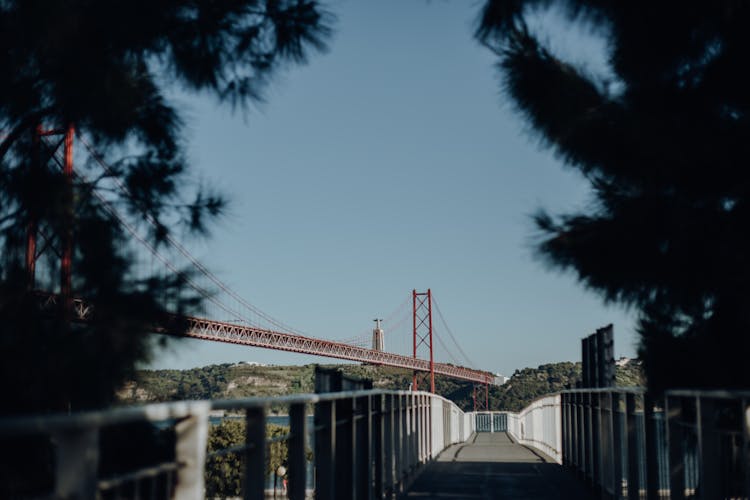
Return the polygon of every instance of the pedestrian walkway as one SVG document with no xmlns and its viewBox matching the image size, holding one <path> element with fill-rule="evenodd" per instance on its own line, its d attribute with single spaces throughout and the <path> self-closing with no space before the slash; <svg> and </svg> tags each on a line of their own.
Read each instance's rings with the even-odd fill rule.
<svg viewBox="0 0 750 500">
<path fill-rule="evenodd" d="M 592 497 L 584 484 L 549 458 L 540 453 L 515 443 L 504 433 L 479 433 L 467 443 L 454 445 L 443 452 L 436 461 L 429 464 L 408 490 L 403 498 L 418 499 L 567 499 L 586 500 Z"/>
</svg>

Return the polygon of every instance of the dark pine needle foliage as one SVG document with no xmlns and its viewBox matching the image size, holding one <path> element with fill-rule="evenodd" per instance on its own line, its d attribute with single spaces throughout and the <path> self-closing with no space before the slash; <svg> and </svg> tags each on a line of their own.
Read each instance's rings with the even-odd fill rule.
<svg viewBox="0 0 750 500">
<path fill-rule="evenodd" d="M 162 245 L 171 232 L 203 234 L 209 221 L 222 212 L 224 201 L 219 195 L 187 182 L 188 166 L 184 154 L 183 117 L 169 96 L 191 94 L 213 96 L 219 104 L 245 111 L 260 100 L 273 76 L 287 65 L 304 63 L 312 53 L 323 50 L 331 34 L 332 16 L 316 0 L 0 0 L 0 258 L 0 391 L 4 395 L 0 414 L 76 410 L 106 406 L 113 401 L 116 389 L 133 375 L 136 364 L 148 360 L 152 354 L 148 331 L 165 313 L 158 297 L 170 296 L 180 311 L 190 311 L 199 301 L 184 291 L 184 276 L 134 277 L 133 238 L 119 226 L 91 190 L 113 185 L 112 175 L 130 192 L 128 196 L 107 193 L 108 199 L 137 226 L 147 217 L 156 221 L 150 235 L 151 245 Z M 39 276 L 35 288 L 56 292 L 61 234 L 73 236 L 73 293 L 95 305 L 96 314 L 88 324 L 73 324 L 64 317 L 41 314 L 25 269 L 26 232 L 32 221 L 46 237 L 49 275 Z M 75 126 L 78 146 L 86 140 L 114 169 L 104 176 L 76 177 L 71 189 L 58 169 L 41 167 L 44 152 L 34 137 L 35 128 L 63 129 L 70 124 Z"/>
<path fill-rule="evenodd" d="M 599 293 L 605 300 L 633 307 L 639 312 L 640 349 L 651 390 L 659 391 L 671 387 L 750 387 L 750 178 L 750 71 L 747 63 L 750 52 L 750 3 L 729 0 L 706 2 L 691 1 L 627 2 L 592 0 L 487 0 L 480 13 L 475 37 L 497 55 L 505 90 L 546 146 L 589 180 L 597 203 L 583 212 L 555 215 L 540 211 L 534 220 L 542 234 L 536 250 L 551 266 L 573 271 L 585 286 Z M 554 9 L 560 20 L 606 40 L 608 76 L 593 76 L 546 44 L 545 26 L 534 32 L 530 18 L 547 9 Z"/>
</svg>

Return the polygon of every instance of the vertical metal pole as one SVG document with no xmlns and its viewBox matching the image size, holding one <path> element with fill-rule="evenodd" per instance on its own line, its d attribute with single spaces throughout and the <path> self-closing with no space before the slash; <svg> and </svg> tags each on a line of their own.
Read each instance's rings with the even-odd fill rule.
<svg viewBox="0 0 750 500">
<path fill-rule="evenodd" d="M 413 409 L 412 404 L 413 398 L 411 394 L 404 396 L 404 420 L 405 452 L 405 460 L 404 477 L 406 478 L 411 474 L 411 470 L 413 463 L 413 455 L 414 451 L 413 446 Z"/>
<path fill-rule="evenodd" d="M 658 444 L 656 436 L 656 423 L 654 415 L 654 400 L 648 392 L 644 397 L 644 418 L 646 453 L 646 491 L 648 500 L 659 500 L 659 475 Z"/>
<path fill-rule="evenodd" d="M 401 402 L 401 409 L 402 441 L 403 439 L 402 452 L 401 469 L 399 477 L 399 482 L 402 484 L 408 475 L 410 466 L 411 447 L 410 444 L 410 424 L 409 419 L 410 417 L 408 404 L 409 402 L 409 396 L 405 395 L 400 396 Z"/>
<path fill-rule="evenodd" d="M 621 394 L 613 391 L 610 394 L 611 399 L 610 430 L 612 453 L 612 485 L 615 499 L 619 499 L 622 495 L 622 464 L 624 445 L 620 415 L 621 399 Z"/>
<path fill-rule="evenodd" d="M 265 412 L 265 408 L 249 408 L 246 412 L 246 458 L 244 489 L 244 500 L 263 500 L 265 495 L 266 464 L 265 460 L 266 446 L 266 435 Z"/>
<path fill-rule="evenodd" d="M 372 435 L 373 440 L 374 475 L 373 479 L 374 489 L 374 498 L 379 500 L 383 498 L 384 492 L 384 460 L 385 456 L 384 435 L 384 405 L 386 396 L 381 394 L 373 397 L 373 409 L 374 415 Z"/>
<path fill-rule="evenodd" d="M 669 457 L 669 468 L 670 498 L 679 500 L 685 498 L 685 457 L 683 451 L 683 444 L 684 438 L 682 428 L 683 411 L 681 398 L 667 396 L 665 399 L 665 416 L 666 420 L 665 425 L 667 442 Z"/>
<path fill-rule="evenodd" d="M 567 441 L 569 437 L 569 431 L 568 427 L 569 419 L 567 413 L 566 397 L 567 395 L 566 393 L 562 393 L 560 398 L 561 404 L 561 415 L 562 443 L 561 456 L 562 460 L 562 465 L 567 466 L 569 458 L 569 454 L 567 446 Z"/>
<path fill-rule="evenodd" d="M 489 404 L 489 384 L 485 382 L 485 410 L 490 411 Z"/>
<path fill-rule="evenodd" d="M 411 429 L 412 437 L 412 464 L 417 465 L 419 462 L 419 398 L 420 398 L 419 394 L 415 394 L 411 401 L 412 409 L 411 413 L 412 415 L 411 419 L 412 425 Z"/>
<path fill-rule="evenodd" d="M 54 498 L 97 498 L 97 479 L 99 456 L 99 429 L 95 428 L 73 430 L 54 435 L 53 440 L 55 444 L 55 489 Z M 181 439 L 183 448 L 192 452 L 197 452 L 191 440 L 194 436 L 196 422 L 188 418 L 188 423 L 179 428 L 177 435 L 177 447 L 180 451 Z M 177 487 L 179 491 L 189 494 L 188 498 L 199 499 L 191 485 L 178 482 Z M 201 465 L 200 481 L 202 486 L 202 462 Z"/>
<path fill-rule="evenodd" d="M 424 406 L 423 402 L 424 396 L 422 395 L 418 395 L 417 400 L 417 430 L 418 440 L 418 461 L 423 464 L 425 453 L 424 425 Z"/>
<path fill-rule="evenodd" d="M 578 417 L 578 470 L 581 478 L 586 479 L 586 473 L 588 470 L 589 465 L 588 446 L 588 429 L 586 426 L 588 415 L 588 411 L 584 404 L 584 398 L 588 397 L 587 395 L 579 392 L 575 395 L 578 401 L 577 407 Z"/>
<path fill-rule="evenodd" d="M 417 360 L 417 293 L 415 289 L 413 291 L 413 358 Z M 413 376 L 412 391 L 418 391 L 417 378 L 417 373 L 418 372 L 414 371 Z"/>
<path fill-rule="evenodd" d="M 289 498 L 293 500 L 305 500 L 307 463 L 306 458 L 306 425 L 305 404 L 294 404 L 290 406 L 290 430 L 291 436 L 288 445 L 288 450 Z"/>
<path fill-rule="evenodd" d="M 741 406 L 742 436 L 742 459 L 741 463 L 744 476 L 744 494 L 745 498 L 750 498 L 750 458 L 748 455 L 750 452 L 750 406 L 748 406 L 748 400 L 743 398 L 740 402 Z"/>
<path fill-rule="evenodd" d="M 595 491 L 602 491 L 603 482 L 602 477 L 601 428 L 601 393 L 592 393 L 592 405 L 593 409 L 592 418 L 592 466 L 592 475 Z"/>
<path fill-rule="evenodd" d="M 370 500 L 372 493 L 372 426 L 371 403 L 370 396 L 355 398 L 357 402 L 357 408 L 356 417 L 358 420 L 355 425 L 356 447 L 356 471 L 354 489 L 357 499 Z"/>
<path fill-rule="evenodd" d="M 593 487 L 594 484 L 593 466 L 592 439 L 592 406 L 591 408 L 592 395 L 590 391 L 583 394 L 583 410 L 584 416 L 583 420 L 585 465 L 584 470 L 586 479 L 587 479 Z"/>
<path fill-rule="evenodd" d="M 324 401 L 317 404 L 315 415 L 315 425 L 317 429 L 315 439 L 316 493 L 316 499 L 331 500 L 335 498 L 336 429 L 336 405 L 331 401 Z"/>
<path fill-rule="evenodd" d="M 432 319 L 431 296 L 431 289 L 428 289 L 427 294 L 428 309 L 429 325 L 429 339 L 430 343 L 429 347 L 430 353 L 430 385 L 431 383 L 430 392 L 435 394 L 435 374 L 434 369 L 433 346 L 433 326 Z"/>
<path fill-rule="evenodd" d="M 715 401 L 709 397 L 697 397 L 697 403 L 698 409 L 697 414 L 700 421 L 698 428 L 699 436 L 700 462 L 700 498 L 707 499 L 722 498 L 721 477 L 720 471 L 721 457 L 721 447 L 718 434 L 715 427 L 716 421 L 716 412 Z"/>
<path fill-rule="evenodd" d="M 429 461 L 431 454 L 430 446 L 431 438 L 431 429 L 430 410 L 431 396 L 423 396 L 423 442 L 424 440 L 423 449 L 423 455 L 425 463 Z"/>
<path fill-rule="evenodd" d="M 74 201 L 73 196 L 73 143 L 74 129 L 72 125 L 69 125 L 66 131 L 64 141 L 64 160 L 63 171 L 65 186 L 64 202 L 65 218 L 65 226 L 63 229 L 62 242 L 61 271 L 61 303 L 64 309 L 64 317 L 66 317 L 71 313 L 72 301 L 72 290 L 71 269 L 72 265 L 73 217 L 74 212 L 73 205 Z"/>
<path fill-rule="evenodd" d="M 402 472 L 404 468 L 404 451 L 405 441 L 402 402 L 403 395 L 393 395 L 394 427 L 394 477 L 393 479 L 394 493 L 396 493 L 402 478 Z"/>
<path fill-rule="evenodd" d="M 384 428 L 385 452 L 384 457 L 385 485 L 384 489 L 389 494 L 393 494 L 394 477 L 395 467 L 395 458 L 397 454 L 395 443 L 396 426 L 395 417 L 395 397 L 392 393 L 385 396 L 386 412 L 385 417 Z"/>
<path fill-rule="evenodd" d="M 581 461 L 579 451 L 580 434 L 579 429 L 578 393 L 570 393 L 571 419 L 571 446 L 572 462 L 575 468 L 576 474 L 581 470 Z"/>
<path fill-rule="evenodd" d="M 639 477 L 640 465 L 638 458 L 638 449 L 640 445 L 639 436 L 637 430 L 636 399 L 636 395 L 632 393 L 626 393 L 626 426 L 627 442 L 628 464 L 628 477 L 627 481 L 628 495 L 629 500 L 640 500 L 640 490 L 641 486 Z"/>
<path fill-rule="evenodd" d="M 356 497 L 356 493 L 354 490 L 355 483 L 354 478 L 357 472 L 356 463 L 357 455 L 355 451 L 357 445 L 354 421 L 355 410 L 355 398 L 340 399 L 336 401 L 336 418 L 343 423 L 337 433 L 336 452 L 336 461 L 335 465 L 337 469 L 336 480 L 335 497 L 340 500 L 350 500 Z"/>
</svg>

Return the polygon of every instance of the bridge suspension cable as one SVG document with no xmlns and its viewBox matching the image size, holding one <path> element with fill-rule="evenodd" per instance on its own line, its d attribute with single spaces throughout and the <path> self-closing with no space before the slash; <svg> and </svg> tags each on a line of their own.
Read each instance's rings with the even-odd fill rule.
<svg viewBox="0 0 750 500">
<path fill-rule="evenodd" d="M 282 330 L 307 336 L 305 333 L 274 318 L 247 301 L 228 286 L 222 281 L 199 261 L 180 243 L 167 233 L 165 240 L 184 257 L 202 274 L 221 290 L 233 299 L 253 313 L 264 320 L 269 324 L 274 326 Z M 102 168 L 106 172 L 111 176 L 114 182 L 124 195 L 132 200 L 134 198 L 132 193 L 114 173 L 112 168 L 92 146 L 83 138 L 79 138 L 94 159 Z M 150 214 L 143 212 L 144 217 L 152 226 L 157 227 L 158 224 Z"/>
<path fill-rule="evenodd" d="M 469 367 L 474 367 L 475 365 L 461 347 L 451 330 L 448 326 L 436 300 L 435 300 L 433 296 L 433 302 L 439 318 L 443 326 L 449 335 L 456 347 L 463 357 Z"/>
<path fill-rule="evenodd" d="M 188 328 L 184 334 L 189 337 L 297 352 L 405 368 L 416 371 L 431 372 L 472 381 L 488 383 L 492 376 L 487 372 L 446 364 L 429 361 L 358 346 L 364 339 L 357 337 L 351 340 L 354 345 L 307 336 L 270 316 L 244 299 L 204 266 L 179 242 L 167 233 L 164 246 L 150 242 L 134 222 L 123 216 L 114 205 L 118 200 L 109 200 L 105 193 L 119 193 L 138 207 L 136 198 L 115 172 L 84 138 L 78 138 L 95 162 L 105 172 L 90 183 L 81 172 L 73 172 L 74 176 L 86 185 L 86 194 L 98 200 L 103 211 L 139 244 L 135 248 L 146 249 L 150 260 L 150 269 L 146 271 L 147 262 L 136 258 L 133 285 L 145 287 L 154 274 L 154 260 L 158 261 L 178 280 L 203 299 L 201 307 L 209 304 L 229 315 L 230 320 L 215 320 L 204 311 L 204 317 L 185 315 L 186 311 L 172 311 L 181 319 L 187 320 Z M 394 331 L 403 326 L 410 317 L 407 298 L 387 317 L 387 327 Z M 78 320 L 87 321 L 90 309 L 84 296 L 75 300 L 82 305 Z M 158 230 L 160 223 L 145 210 L 139 210 L 145 222 Z M 179 302 L 171 302 L 184 292 L 177 289 L 177 295 L 167 296 L 163 305 L 168 312 Z M 254 315 L 274 327 L 268 330 L 254 325 L 247 313 Z M 202 278 L 208 281 L 232 301 L 227 301 L 199 282 Z M 64 163 L 59 157 L 59 152 L 55 147 L 48 158 L 60 166 Z M 191 264 L 182 269 L 170 259 L 181 257 Z M 166 325 L 154 325 L 156 332 L 171 333 L 171 326 Z M 48 303 L 54 303 L 54 294 L 42 294 Z M 455 360 L 439 336 L 438 340 L 449 356 Z M 143 277 L 139 275 L 137 266 L 142 264 Z"/>
</svg>

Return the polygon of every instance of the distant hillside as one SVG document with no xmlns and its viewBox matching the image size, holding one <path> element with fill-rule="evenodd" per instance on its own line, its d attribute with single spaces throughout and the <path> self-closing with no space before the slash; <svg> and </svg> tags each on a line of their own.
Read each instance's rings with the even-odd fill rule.
<svg viewBox="0 0 750 500">
<path fill-rule="evenodd" d="M 192 399 L 212 399 L 239 398 L 253 396 L 276 396 L 286 394 L 313 392 L 314 365 L 293 366 L 261 366 L 246 364 L 221 364 L 186 370 L 143 370 L 138 372 L 137 380 L 127 383 L 118 394 L 120 401 L 125 404 Z M 516 371 L 507 383 L 502 386 L 490 386 L 490 409 L 518 411 L 538 397 L 567 388 L 574 387 L 581 377 L 581 363 L 561 362 Z M 410 371 L 397 368 L 368 365 L 342 365 L 324 365 L 328 367 L 336 367 L 348 375 L 371 379 L 376 388 L 407 390 L 413 378 Z M 436 377 L 436 392 L 459 405 L 464 411 L 473 409 L 472 384 L 442 377 Z M 617 368 L 616 377 L 618 386 L 635 386 L 643 384 L 639 363 L 631 362 Z"/>
<path fill-rule="evenodd" d="M 214 399 L 276 396 L 288 394 L 314 392 L 314 365 L 264 366 L 245 364 L 221 364 L 185 370 L 142 370 L 138 372 L 136 380 L 126 383 L 118 394 L 119 402 L 126 404 L 194 399 Z M 399 389 L 408 389 L 411 378 L 410 372 L 398 368 L 378 367 L 367 365 L 322 365 L 330 368 L 335 366 L 347 374 L 362 378 L 372 379 L 376 388 Z"/>
</svg>

